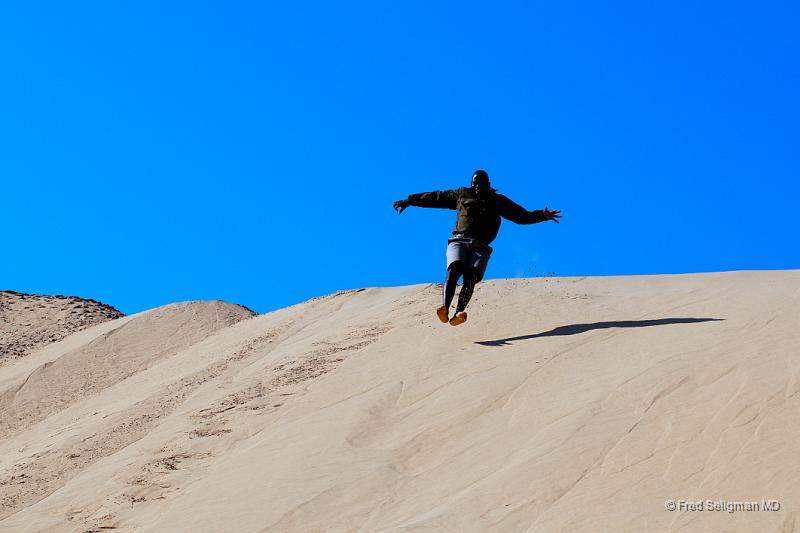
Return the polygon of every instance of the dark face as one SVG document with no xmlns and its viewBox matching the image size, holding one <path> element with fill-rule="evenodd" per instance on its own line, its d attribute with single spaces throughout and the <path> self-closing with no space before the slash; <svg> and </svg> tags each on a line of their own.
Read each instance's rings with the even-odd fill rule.
<svg viewBox="0 0 800 533">
<path fill-rule="evenodd" d="M 475 193 L 479 196 L 485 195 L 489 192 L 490 188 L 490 184 L 488 178 L 483 177 L 478 175 L 479 176 L 473 176 L 472 181 L 472 188 Z"/>
</svg>

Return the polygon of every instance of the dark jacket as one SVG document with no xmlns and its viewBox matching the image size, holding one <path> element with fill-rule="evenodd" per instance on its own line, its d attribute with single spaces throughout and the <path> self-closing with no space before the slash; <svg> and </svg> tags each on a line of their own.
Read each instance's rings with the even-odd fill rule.
<svg viewBox="0 0 800 533">
<path fill-rule="evenodd" d="M 499 230 L 502 217 L 519 224 L 531 224 L 546 221 L 542 210 L 528 211 L 505 196 L 492 190 L 483 197 L 476 196 L 472 188 L 463 187 L 459 189 L 412 194 L 408 198 L 409 205 L 419 207 L 442 208 L 457 210 L 457 222 L 452 234 L 462 234 L 479 240 L 488 245 L 495 239 Z"/>
</svg>

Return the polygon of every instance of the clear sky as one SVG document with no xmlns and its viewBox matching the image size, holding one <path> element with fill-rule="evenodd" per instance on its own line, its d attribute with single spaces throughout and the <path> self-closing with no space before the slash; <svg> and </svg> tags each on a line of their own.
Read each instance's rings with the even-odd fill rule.
<svg viewBox="0 0 800 533">
<path fill-rule="evenodd" d="M 7 2 L 0 10 L 0 157 L 2 245 L 0 289 L 91 297 L 130 313 L 181 300 L 225 299 L 265 312 L 341 289 L 444 281 L 446 240 L 455 222 L 454 211 L 410 208 L 398 217 L 390 205 L 411 193 L 467 186 L 475 168 L 487 169 L 496 188 L 528 209 L 562 209 L 563 222 L 521 226 L 504 221 L 486 276 L 490 278 L 543 275 L 600 275 L 800 268 L 797 206 L 800 190 L 800 9 L 796 2 L 346 2 L 25 2 Z"/>
</svg>

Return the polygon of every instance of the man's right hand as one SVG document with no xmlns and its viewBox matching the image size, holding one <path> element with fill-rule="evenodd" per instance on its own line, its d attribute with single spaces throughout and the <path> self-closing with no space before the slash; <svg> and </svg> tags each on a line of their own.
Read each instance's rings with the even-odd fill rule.
<svg viewBox="0 0 800 533">
<path fill-rule="evenodd" d="M 393 205 L 394 209 L 398 211 L 398 214 L 402 214 L 403 211 L 410 205 L 408 199 L 403 199 L 405 200 L 400 200 L 396 201 Z"/>
</svg>

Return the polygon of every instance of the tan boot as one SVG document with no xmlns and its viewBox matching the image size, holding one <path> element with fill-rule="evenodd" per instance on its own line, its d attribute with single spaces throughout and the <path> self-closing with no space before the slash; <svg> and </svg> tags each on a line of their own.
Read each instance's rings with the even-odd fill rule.
<svg viewBox="0 0 800 533">
<path fill-rule="evenodd" d="M 467 316 L 466 312 L 462 311 L 461 312 L 457 312 L 449 321 L 450 325 L 455 326 L 459 325 L 467 321 Z"/>
<path fill-rule="evenodd" d="M 439 319 L 442 323 L 447 323 L 449 319 L 448 314 L 448 310 L 446 307 L 442 306 L 436 310 L 436 313 Z"/>
</svg>

